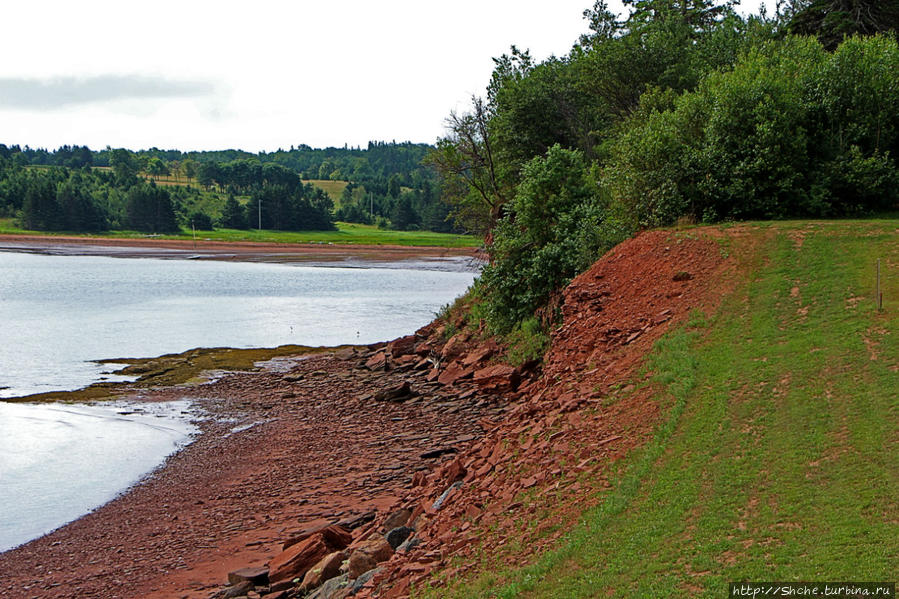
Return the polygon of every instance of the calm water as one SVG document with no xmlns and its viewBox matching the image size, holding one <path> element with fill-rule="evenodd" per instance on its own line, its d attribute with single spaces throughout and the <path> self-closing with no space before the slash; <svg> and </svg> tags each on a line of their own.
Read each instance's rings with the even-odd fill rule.
<svg viewBox="0 0 899 599">
<path fill-rule="evenodd" d="M 187 401 L 135 406 L 120 403 L 91 406 L 51 404 L 35 405 L 0 403 L 0 551 L 6 550 L 52 530 L 107 502 L 151 471 L 166 457 L 187 443 L 196 429 L 189 421 Z"/>
<path fill-rule="evenodd" d="M 464 269 L 386 268 L 328 268 L 265 264 L 39 255 L 0 252 L 0 397 L 14 397 L 39 392 L 80 388 L 104 377 L 109 368 L 91 361 L 100 359 L 155 356 L 200 347 L 269 347 L 283 344 L 326 345 L 375 342 L 407 334 L 431 320 L 436 310 L 466 290 L 475 274 Z M 163 459 L 189 441 L 194 428 L 190 423 L 189 406 L 184 402 L 135 406 L 120 405 L 0 404 L 0 552 L 35 538 L 107 502 L 158 466 Z"/>
<path fill-rule="evenodd" d="M 0 252 L 0 397 L 13 397 L 39 392 L 76 389 L 98 380 L 109 367 L 90 362 L 99 359 L 154 356 L 201 347 L 270 347 L 285 344 L 332 345 L 375 342 L 407 334 L 430 321 L 438 308 L 462 293 L 473 280 L 473 272 L 388 268 L 327 268 L 271 264 L 39 255 Z"/>
</svg>

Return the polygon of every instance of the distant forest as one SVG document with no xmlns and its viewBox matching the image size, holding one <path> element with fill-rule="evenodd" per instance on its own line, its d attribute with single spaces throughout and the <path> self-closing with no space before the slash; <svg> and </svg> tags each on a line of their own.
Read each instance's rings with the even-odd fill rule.
<svg viewBox="0 0 899 599">
<path fill-rule="evenodd" d="M 153 149 L 136 151 L 108 148 L 96 151 L 84 146 L 63 146 L 53 151 L 0 144 L 0 217 L 14 217 L 23 228 L 48 231 L 92 232 L 123 229 L 155 233 L 178 232 L 181 228 L 207 230 L 215 227 L 234 229 L 259 228 L 294 231 L 334 229 L 334 221 L 370 224 L 400 230 L 456 231 L 441 196 L 435 170 L 421 162 L 433 147 L 426 144 L 370 142 L 367 148 L 337 148 L 315 149 L 305 145 L 255 154 L 239 150 L 189 152 Z M 347 181 L 337 205 L 320 187 L 310 184 L 310 180 Z"/>
</svg>

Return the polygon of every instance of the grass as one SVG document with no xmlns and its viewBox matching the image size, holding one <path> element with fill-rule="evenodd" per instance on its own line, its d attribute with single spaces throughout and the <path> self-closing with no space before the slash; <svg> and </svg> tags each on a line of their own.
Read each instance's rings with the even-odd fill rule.
<svg viewBox="0 0 899 599">
<path fill-rule="evenodd" d="M 315 243 L 416 246 L 428 246 L 452 248 L 464 248 L 477 247 L 482 244 L 482 239 L 473 236 L 438 233 L 426 231 L 401 231 L 383 230 L 374 226 L 350 223 L 337 223 L 337 231 L 310 231 L 296 232 L 261 230 L 243 230 L 221 229 L 213 231 L 197 231 L 197 239 L 232 242 L 242 241 L 274 243 Z M 11 218 L 0 219 L 0 234 L 23 234 L 41 236 L 65 234 L 86 237 L 131 238 L 147 238 L 147 234 L 134 231 L 110 231 L 97 235 L 91 235 L 75 233 L 43 232 L 24 230 L 17 227 Z M 190 240 L 194 238 L 189 230 L 179 234 L 153 236 L 162 239 L 175 239 Z"/>
<path fill-rule="evenodd" d="M 501 567 L 443 589 L 426 592 L 426 596 L 562 598 L 573 597 L 725 597 L 730 581 L 893 581 L 899 569 L 899 392 L 899 249 L 896 220 L 818 223 L 764 223 L 750 233 L 760 244 L 753 249 L 736 240 L 728 249 L 742 263 L 740 284 L 713 315 L 695 314 L 688 325 L 660 340 L 647 362 L 662 400 L 672 406 L 650 445 L 628 457 L 627 468 L 610 491 L 553 550 L 526 568 Z M 875 260 L 880 257 L 884 274 L 884 312 L 876 312 L 873 300 Z"/>
<path fill-rule="evenodd" d="M 349 183 L 346 181 L 322 180 L 309 180 L 304 182 L 310 183 L 326 192 L 334 203 L 335 207 L 339 206 L 343 191 Z"/>
</svg>

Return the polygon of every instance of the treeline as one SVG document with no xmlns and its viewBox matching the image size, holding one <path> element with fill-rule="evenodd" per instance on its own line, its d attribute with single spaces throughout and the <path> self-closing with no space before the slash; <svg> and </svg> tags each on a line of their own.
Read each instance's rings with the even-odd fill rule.
<svg viewBox="0 0 899 599">
<path fill-rule="evenodd" d="M 22 227 L 30 230 L 89 232 L 123 229 L 154 233 L 172 233 L 191 228 L 209 230 L 216 226 L 244 229 L 257 226 L 260 214 L 263 228 L 285 230 L 333 230 L 333 203 L 324 191 L 300 180 L 296 174 L 283 168 L 282 177 L 255 182 L 245 189 L 250 200 L 242 204 L 230 195 L 215 219 L 203 208 L 204 199 L 199 189 L 186 186 L 158 186 L 142 177 L 141 164 L 134 154 L 126 150 L 114 150 L 111 157 L 112 169 L 25 166 L 15 157 L 19 154 L 0 144 L 0 216 L 16 217 Z"/>
<path fill-rule="evenodd" d="M 448 209 L 442 201 L 438 182 L 433 168 L 421 163 L 432 147 L 427 144 L 370 142 L 367 148 L 336 148 L 314 149 L 304 145 L 288 150 L 255 154 L 238 150 L 199 152 L 151 149 L 134 152 L 109 148 L 99 151 L 77 146 L 63 146 L 54 151 L 15 146 L 3 149 L 4 153 L 14 166 L 83 168 L 88 167 L 113 168 L 121 181 L 133 175 L 144 174 L 152 178 L 173 177 L 187 185 L 198 184 L 203 190 L 220 196 L 213 211 L 198 212 L 196 219 L 228 227 L 258 226 L 258 218 L 238 218 L 234 202 L 225 205 L 225 198 L 235 196 L 246 212 L 259 204 L 253 194 L 265 188 L 270 196 L 274 189 L 289 193 L 281 199 L 272 198 L 277 209 L 269 219 L 262 210 L 262 223 L 291 227 L 293 222 L 317 220 L 305 217 L 279 217 L 281 206 L 296 205 L 296 211 L 306 214 L 309 210 L 305 202 L 313 200 L 314 190 L 305 187 L 299 196 L 296 191 L 303 180 L 318 179 L 350 182 L 335 218 L 342 221 L 378 225 L 385 228 L 447 232 L 460 230 L 448 216 Z"/>
<path fill-rule="evenodd" d="M 682 222 L 713 222 L 729 219 L 852 216 L 898 207 L 899 189 L 896 160 L 899 144 L 899 52 L 895 35 L 899 12 L 898 0 L 878 1 L 799 0 L 784 3 L 777 14 L 740 17 L 728 3 L 703 0 L 626 0 L 629 13 L 621 19 L 600 0 L 584 13 L 590 29 L 566 55 L 539 62 L 516 48 L 498 59 L 485 98 L 474 98 L 469 112 L 451 115 L 449 131 L 428 159 L 438 170 L 455 219 L 488 234 L 491 259 L 476 290 L 484 317 L 495 332 L 534 330 L 535 317 L 546 327 L 556 319 L 559 289 L 613 245 L 640 228 Z"/>
</svg>

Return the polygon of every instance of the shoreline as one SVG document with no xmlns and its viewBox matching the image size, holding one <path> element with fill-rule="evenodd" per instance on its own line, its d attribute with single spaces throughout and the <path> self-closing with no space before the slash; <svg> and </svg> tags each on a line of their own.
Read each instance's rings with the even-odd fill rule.
<svg viewBox="0 0 899 599">
<path fill-rule="evenodd" d="M 236 242 L 205 240 L 182 240 L 143 238 L 80 237 L 63 235 L 39 236 L 13 234 L 0 234 L 0 251 L 25 252 L 52 255 L 95 256 L 131 258 L 187 259 L 253 262 L 290 263 L 337 266 L 350 265 L 381 265 L 385 263 L 407 261 L 449 261 L 465 259 L 482 260 L 482 254 L 478 248 L 452 248 L 429 246 L 419 246 L 307 243 L 300 244 L 244 241 Z"/>
<path fill-rule="evenodd" d="M 418 470 L 431 468 L 435 459 L 424 456 L 436 447 L 464 446 L 484 434 L 479 422 L 497 410 L 495 405 L 455 397 L 459 391 L 441 390 L 421 380 L 421 396 L 405 403 L 375 402 L 370 392 L 413 376 L 408 372 L 377 372 L 359 367 L 375 350 L 363 346 L 281 357 L 278 367 L 246 372 L 229 372 L 207 383 L 130 390 L 122 399 L 138 403 L 187 400 L 211 418 L 197 426 L 202 430 L 193 442 L 167 458 L 156 470 L 110 502 L 44 536 L 0 554 L 0 595 L 11 598 L 114 597 L 207 597 L 227 580 L 228 572 L 248 564 L 264 564 L 277 554 L 281 543 L 306 528 L 394 508 Z"/>
</svg>

